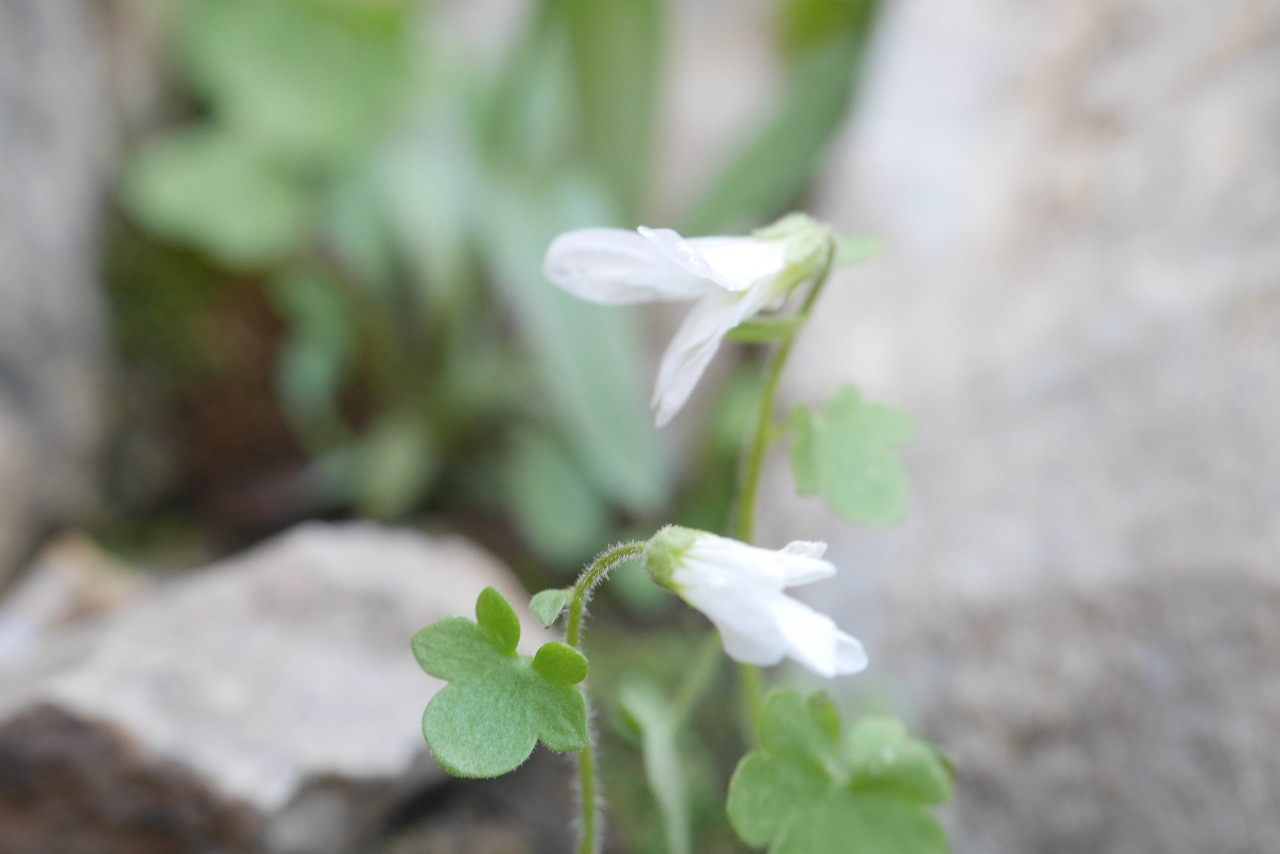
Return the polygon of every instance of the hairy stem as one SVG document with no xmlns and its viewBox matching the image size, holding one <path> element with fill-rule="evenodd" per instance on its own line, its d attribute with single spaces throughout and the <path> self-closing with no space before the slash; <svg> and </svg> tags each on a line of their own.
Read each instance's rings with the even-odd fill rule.
<svg viewBox="0 0 1280 854">
<path fill-rule="evenodd" d="M 619 564 L 635 559 L 643 555 L 648 542 L 630 542 L 616 545 L 605 550 L 582 572 L 575 584 L 569 608 L 569 615 L 566 636 L 566 644 L 580 649 L 583 617 L 586 603 L 595 587 L 606 578 L 609 572 Z"/>
<path fill-rule="evenodd" d="M 586 603 L 595 587 L 605 579 L 610 571 L 619 564 L 643 556 L 647 542 L 631 542 L 613 546 L 601 553 L 582 573 L 575 584 L 569 610 L 566 643 L 576 649 L 581 649 L 581 634 Z M 578 795 L 581 814 L 581 834 L 578 854 L 597 854 L 600 850 L 598 796 L 596 789 L 594 750 L 594 732 L 590 732 L 586 746 L 578 755 L 579 785 Z M 590 726 L 590 707 L 588 698 L 588 720 Z M 585 695 L 585 681 L 581 687 Z"/>
</svg>

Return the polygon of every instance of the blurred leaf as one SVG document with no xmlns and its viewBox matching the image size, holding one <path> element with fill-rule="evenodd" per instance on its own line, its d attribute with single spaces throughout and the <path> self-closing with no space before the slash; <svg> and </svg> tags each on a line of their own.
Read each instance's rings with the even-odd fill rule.
<svg viewBox="0 0 1280 854">
<path fill-rule="evenodd" d="M 525 762 L 539 739 L 557 753 L 582 750 L 588 739 L 586 707 L 582 692 L 575 685 L 586 677 L 587 663 L 580 653 L 560 642 L 546 643 L 532 659 L 515 651 L 521 628 L 510 603 L 494 588 L 485 588 L 476 603 L 476 623 L 463 617 L 447 617 L 417 632 L 411 643 L 414 655 L 425 672 L 449 683 L 429 701 L 423 719 L 423 735 L 442 768 L 456 776 L 488 778 L 505 774 Z"/>
<path fill-rule="evenodd" d="M 408 2 L 340 0 L 187 0 L 182 21 L 182 56 L 195 83 L 212 100 L 216 115 L 261 150 L 299 164 L 327 166 L 355 154 L 383 131 L 411 82 L 413 43 L 409 38 L 412 6 Z"/>
<path fill-rule="evenodd" d="M 391 291 L 395 278 L 395 257 L 387 217 L 386 206 L 373 170 L 362 163 L 363 168 L 353 170 L 335 180 L 329 188 L 327 200 L 327 235 L 338 258 L 344 267 L 353 273 L 360 283 L 370 288 L 376 288 L 385 295 Z"/>
<path fill-rule="evenodd" d="M 357 501 L 362 512 L 375 518 L 391 519 L 403 516 L 423 495 L 433 480 L 440 464 L 428 421 L 406 412 L 383 415 L 364 440 L 360 450 L 358 468 Z"/>
<path fill-rule="evenodd" d="M 821 164 L 821 155 L 846 118 L 878 0 L 808 0 L 790 5 L 804 7 L 787 13 L 788 42 L 797 52 L 792 59 L 787 96 L 777 114 L 709 186 L 681 231 L 696 234 L 730 231 L 751 223 L 768 220 L 784 212 L 802 192 Z"/>
<path fill-rule="evenodd" d="M 801 496 L 810 497 L 818 495 L 821 488 L 821 478 L 814 440 L 813 412 L 806 406 L 799 406 L 793 410 L 788 420 L 788 426 L 791 432 L 789 454 L 796 492 Z"/>
<path fill-rule="evenodd" d="M 767 700 L 762 725 L 762 747 L 740 761 L 729 786 L 728 817 L 743 840 L 752 846 L 768 846 L 771 854 L 946 854 L 946 838 L 928 808 L 946 800 L 952 794 L 949 768 L 939 753 L 929 745 L 910 738 L 898 720 L 877 718 L 860 721 L 849 736 L 850 749 L 841 749 L 839 716 L 830 702 L 807 702 L 795 691 L 780 691 Z"/>
<path fill-rule="evenodd" d="M 660 54 L 663 38 L 663 3 L 659 0 L 563 0 L 581 112 L 581 133 L 585 151 L 598 179 L 607 182 L 625 221 L 637 216 L 649 164 L 655 124 Z"/>
<path fill-rule="evenodd" d="M 636 681 L 625 684 L 618 690 L 618 702 L 628 728 L 639 737 L 646 777 L 662 818 L 668 854 L 689 854 L 692 850 L 688 800 L 680 749 L 677 740 L 679 715 L 657 687 L 649 683 Z"/>
<path fill-rule="evenodd" d="M 687 486 L 673 520 L 684 526 L 708 531 L 727 533 L 732 508 L 736 499 L 736 483 L 744 439 L 752 428 L 756 419 L 761 390 L 757 366 L 743 364 L 737 366 L 718 391 L 704 435 L 692 464 L 683 479 Z"/>
<path fill-rule="evenodd" d="M 278 357 L 277 370 L 277 385 L 282 404 L 296 431 L 305 438 L 320 440 L 321 433 L 330 440 L 341 420 L 337 408 L 339 390 L 351 366 L 353 332 L 347 321 L 345 304 L 333 284 L 314 272 L 303 269 L 292 269 L 275 280 L 271 287 L 272 301 L 286 322 L 287 332 Z"/>
<path fill-rule="evenodd" d="M 571 447 L 581 460 L 592 483 L 605 495 L 637 513 L 651 511 L 665 499 L 670 479 L 669 465 L 661 452 L 652 415 L 645 404 L 647 392 L 634 314 L 576 300 L 547 282 L 539 273 L 546 248 L 557 234 L 571 228 L 611 221 L 598 196 L 562 181 L 556 193 L 498 187 L 490 193 L 484 249 L 495 268 L 495 279 L 510 303 L 540 370 L 550 413 L 561 419 Z"/>
<path fill-rule="evenodd" d="M 536 553 L 547 561 L 558 564 L 567 572 L 577 572 L 579 560 L 594 551 L 608 535 L 609 518 L 599 493 L 581 473 L 579 465 L 565 449 L 546 434 L 533 429 L 525 429 L 513 442 L 507 468 L 507 502 L 523 535 Z"/>
<path fill-rule="evenodd" d="M 866 0 L 783 0 L 780 5 L 778 26 L 781 45 L 786 56 L 794 57 L 821 46 L 835 34 L 851 32 L 863 25 L 862 17 L 865 13 Z"/>
<path fill-rule="evenodd" d="M 125 170 L 121 191 L 126 206 L 146 227 L 159 234 L 196 245 L 223 263 L 235 267 L 251 267 L 269 262 L 295 249 L 310 225 L 312 198 L 287 176 L 275 170 L 235 138 L 215 129 L 196 129 L 167 135 L 140 150 Z"/>
<path fill-rule="evenodd" d="M 847 386 L 834 393 L 820 413 L 801 406 L 792 412 L 790 423 L 793 433 L 790 455 L 797 491 L 803 495 L 821 494 L 830 508 L 849 521 L 870 525 L 885 525 L 897 522 L 905 512 L 908 496 L 907 479 L 896 450 L 914 434 L 914 423 L 904 413 L 887 406 L 865 402 L 853 386 Z"/>
<path fill-rule="evenodd" d="M 397 249 L 416 275 L 425 303 L 442 312 L 454 311 L 468 285 L 468 230 L 476 222 L 475 201 L 482 181 L 462 116 L 442 109 L 421 120 L 382 155 L 376 163 L 379 190 Z"/>
<path fill-rule="evenodd" d="M 573 147 L 577 134 L 575 110 L 580 106 L 574 87 L 574 66 L 568 39 L 560 26 L 560 10 L 554 0 L 543 0 L 536 4 L 489 95 L 478 123 L 486 157 L 496 171 L 520 173 L 552 167 L 563 159 L 564 152 Z"/>
</svg>

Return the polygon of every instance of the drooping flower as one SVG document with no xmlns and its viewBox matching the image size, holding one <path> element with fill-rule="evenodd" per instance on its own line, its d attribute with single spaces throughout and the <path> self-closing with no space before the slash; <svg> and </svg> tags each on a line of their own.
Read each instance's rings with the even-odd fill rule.
<svg viewBox="0 0 1280 854">
<path fill-rule="evenodd" d="M 855 638 L 838 629 L 831 618 L 788 596 L 783 589 L 834 576 L 836 568 L 822 558 L 827 544 L 819 542 L 794 541 L 779 551 L 756 547 L 731 539 L 677 526 L 667 526 L 656 534 L 646 550 L 646 568 L 651 576 L 708 617 L 719 630 L 726 653 L 738 661 L 761 666 L 777 664 L 786 656 L 826 678 L 859 672 L 868 665 L 864 648 Z"/>
<path fill-rule="evenodd" d="M 727 332 L 766 308 L 775 307 L 815 268 L 816 249 L 830 239 L 830 230 L 806 217 L 794 215 L 752 236 L 684 238 L 672 230 L 640 228 L 635 232 L 609 228 L 590 228 L 566 232 L 555 239 L 546 253 L 543 270 L 547 278 L 574 296 L 602 304 L 632 304 L 645 302 L 698 300 L 670 344 L 661 362 L 652 404 L 657 409 L 656 424 L 663 427 L 684 405 Z"/>
</svg>

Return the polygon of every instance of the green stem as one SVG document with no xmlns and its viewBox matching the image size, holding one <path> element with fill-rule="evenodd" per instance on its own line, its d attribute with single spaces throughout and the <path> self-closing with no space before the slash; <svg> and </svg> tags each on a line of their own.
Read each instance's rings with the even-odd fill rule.
<svg viewBox="0 0 1280 854">
<path fill-rule="evenodd" d="M 829 277 L 835 258 L 835 244 L 831 241 L 823 264 L 814 279 L 796 316 L 797 324 L 776 346 L 765 368 L 765 380 L 753 433 L 750 441 L 745 447 L 740 473 L 738 502 L 733 536 L 745 544 L 753 540 L 756 507 L 761 477 L 769 445 L 780 434 L 773 426 L 777 394 L 782 374 L 799 332 L 810 317 L 812 308 Z M 759 667 L 741 663 L 740 670 L 742 695 L 753 739 L 758 739 L 764 703 L 763 677 Z"/>
<path fill-rule="evenodd" d="M 762 727 L 764 704 L 764 682 L 762 669 L 754 665 L 739 663 L 740 686 L 750 742 L 757 745 Z"/>
<path fill-rule="evenodd" d="M 753 537 L 755 512 L 760 481 L 769 444 L 777 432 L 772 429 L 774 408 L 782 374 L 799 332 L 810 317 L 812 307 L 828 279 L 834 262 L 835 250 L 834 244 L 829 247 L 825 261 L 815 278 L 796 317 L 799 321 L 787 336 L 780 341 L 765 368 L 765 379 L 756 420 L 750 443 L 746 446 L 740 470 L 739 493 L 733 537 L 744 543 L 750 543 Z"/>
<path fill-rule="evenodd" d="M 635 559 L 643 555 L 648 542 L 631 542 L 615 545 L 605 550 L 584 570 L 575 583 L 569 609 L 569 616 L 565 643 L 575 648 L 580 648 L 580 639 L 585 605 L 595 587 L 605 579 L 610 571 L 619 564 Z"/>
<path fill-rule="evenodd" d="M 622 563 L 643 556 L 648 542 L 632 542 L 617 545 L 605 550 L 586 568 L 575 583 L 569 610 L 566 643 L 581 651 L 581 637 L 585 606 L 594 588 L 606 578 L 610 570 Z M 589 733 L 587 745 L 578 755 L 579 783 L 579 796 L 581 815 L 581 834 L 579 854 L 598 854 L 600 849 L 599 828 L 594 756 L 594 733 Z M 589 697 L 588 700 L 588 722 L 590 718 Z M 585 695 L 585 682 L 581 687 Z"/>
<path fill-rule="evenodd" d="M 594 743 L 594 731 L 589 731 L 586 747 L 578 754 L 579 788 L 578 792 L 581 814 L 581 833 L 579 847 L 579 854 L 597 854 L 600 850 L 598 797 L 595 786 Z M 589 729 L 591 713 L 589 699 L 586 704 Z"/>
</svg>

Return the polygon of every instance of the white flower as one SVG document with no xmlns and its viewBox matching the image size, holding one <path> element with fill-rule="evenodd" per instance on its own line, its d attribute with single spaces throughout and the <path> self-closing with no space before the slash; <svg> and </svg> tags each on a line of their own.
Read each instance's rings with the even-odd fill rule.
<svg viewBox="0 0 1280 854">
<path fill-rule="evenodd" d="M 544 259 L 544 275 L 569 293 L 586 300 L 606 304 L 631 304 L 644 302 L 698 300 L 673 339 L 662 360 L 652 403 L 657 409 L 657 426 L 666 425 L 685 403 L 727 332 L 757 313 L 780 302 L 798 279 L 782 274 L 797 266 L 796 248 L 812 249 L 814 229 L 825 228 L 804 217 L 791 217 L 755 237 L 707 237 L 687 239 L 668 229 L 639 228 L 636 232 L 607 228 L 593 228 L 570 231 L 555 238 Z"/>
<path fill-rule="evenodd" d="M 838 629 L 831 619 L 785 594 L 784 588 L 834 576 L 836 567 L 821 558 L 826 548 L 825 543 L 796 541 L 777 551 L 750 546 L 739 541 L 670 525 L 653 536 L 646 553 L 646 566 L 651 576 L 708 617 L 718 628 L 727 654 L 740 662 L 757 665 L 774 665 L 786 656 L 825 677 L 861 672 L 867 665 L 867 656 L 858 640 Z"/>
</svg>

